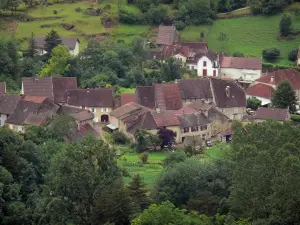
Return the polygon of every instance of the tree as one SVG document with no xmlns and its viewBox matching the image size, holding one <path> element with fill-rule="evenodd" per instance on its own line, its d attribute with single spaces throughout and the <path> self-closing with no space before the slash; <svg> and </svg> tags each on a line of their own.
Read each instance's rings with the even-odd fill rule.
<svg viewBox="0 0 300 225">
<path fill-rule="evenodd" d="M 28 52 L 27 52 L 29 57 L 33 58 L 33 56 L 37 53 L 36 49 L 36 45 L 34 36 L 33 31 L 30 38 L 29 37 L 28 46 Z"/>
<path fill-rule="evenodd" d="M 67 71 L 69 70 L 70 66 L 69 61 L 71 58 L 71 53 L 70 55 L 68 48 L 65 46 L 59 45 L 53 49 L 51 54 L 51 58 L 48 61 L 48 62 L 41 71 L 40 74 L 41 77 L 53 75 L 62 75 Z"/>
<path fill-rule="evenodd" d="M 248 98 L 247 101 L 247 108 L 250 108 L 254 110 L 257 110 L 260 105 L 261 107 L 261 101 L 259 99 L 255 98 L 251 97 L 253 98 Z"/>
<path fill-rule="evenodd" d="M 299 49 L 294 49 L 289 53 L 288 57 L 289 61 L 295 62 L 297 60 L 298 50 Z"/>
<path fill-rule="evenodd" d="M 297 105 L 295 93 L 289 81 L 284 80 L 283 82 L 282 80 L 278 87 L 273 96 L 272 103 L 274 107 L 283 108 L 289 108 L 290 112 L 295 112 L 296 110 L 296 103 Z"/>
<path fill-rule="evenodd" d="M 164 6 L 158 5 L 158 6 L 151 4 L 150 7 L 145 14 L 145 17 L 147 21 L 149 24 L 158 25 L 162 23 L 166 14 L 167 14 L 167 10 Z"/>
<path fill-rule="evenodd" d="M 247 2 L 248 4 L 251 8 L 252 12 L 258 14 L 258 13 L 269 14 L 274 14 L 280 11 L 286 6 L 292 2 L 289 0 L 248 0 Z"/>
<path fill-rule="evenodd" d="M 277 59 L 280 55 L 280 50 L 276 48 L 266 48 L 268 49 L 264 49 L 262 53 L 264 58 L 268 60 L 273 60 Z"/>
<path fill-rule="evenodd" d="M 147 209 L 137 218 L 133 220 L 131 224 L 134 225 L 164 225 L 168 224 L 181 225 L 191 225 L 195 224 L 208 225 L 212 225 L 212 223 L 208 217 L 204 215 L 192 214 L 188 214 L 187 215 L 186 210 L 176 208 L 171 202 L 167 201 L 159 205 L 153 204 Z"/>
<path fill-rule="evenodd" d="M 140 153 L 148 149 L 151 145 L 149 135 L 147 131 L 143 130 L 137 130 L 136 134 L 135 132 L 136 146 L 136 152 Z"/>
<path fill-rule="evenodd" d="M 288 36 L 290 34 L 292 27 L 291 29 L 292 21 L 291 16 L 288 14 L 284 13 L 282 17 L 281 16 L 280 25 L 280 32 L 282 36 Z"/>
<path fill-rule="evenodd" d="M 161 140 L 161 148 L 163 148 L 165 146 L 172 146 L 173 142 L 174 144 L 176 134 L 175 133 L 175 132 L 169 129 L 165 128 L 159 128 L 157 132 L 158 135 Z"/>
<path fill-rule="evenodd" d="M 163 161 L 163 165 L 164 167 L 173 166 L 174 164 L 182 162 L 186 160 L 187 156 L 185 152 L 183 151 L 177 150 L 177 151 L 169 153 L 169 154 Z"/>
<path fill-rule="evenodd" d="M 47 35 L 45 39 L 45 46 L 44 46 L 46 53 L 47 51 L 46 55 L 47 59 L 49 59 L 51 55 L 53 49 L 62 43 L 60 37 L 56 31 L 55 30 L 51 30 Z"/>
<path fill-rule="evenodd" d="M 146 185 L 142 183 L 142 180 L 139 174 L 133 176 L 132 180 L 127 188 L 129 193 L 130 201 L 132 204 L 132 208 L 135 209 L 136 209 L 134 213 L 135 215 L 141 212 L 149 206 L 150 200 L 148 196 L 147 197 L 147 192 Z"/>
</svg>

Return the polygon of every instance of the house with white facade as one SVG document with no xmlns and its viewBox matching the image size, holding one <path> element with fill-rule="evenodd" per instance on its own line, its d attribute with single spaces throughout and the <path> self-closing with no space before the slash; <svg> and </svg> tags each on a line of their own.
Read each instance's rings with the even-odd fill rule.
<svg viewBox="0 0 300 225">
<path fill-rule="evenodd" d="M 70 55 L 77 56 L 79 53 L 79 48 L 80 40 L 76 37 L 62 37 L 61 40 L 61 45 L 68 47 Z M 43 55 L 47 53 L 47 52 L 45 49 L 45 36 L 40 36 L 42 37 L 37 37 L 34 39 L 37 50 L 39 55 Z"/>
<path fill-rule="evenodd" d="M 240 84 L 244 84 L 247 86 L 253 82 L 257 79 L 261 77 L 262 73 L 262 59 L 260 58 L 235 57 L 233 57 L 221 56 L 220 59 L 220 78 L 223 79 L 229 79 L 238 80 Z"/>
</svg>

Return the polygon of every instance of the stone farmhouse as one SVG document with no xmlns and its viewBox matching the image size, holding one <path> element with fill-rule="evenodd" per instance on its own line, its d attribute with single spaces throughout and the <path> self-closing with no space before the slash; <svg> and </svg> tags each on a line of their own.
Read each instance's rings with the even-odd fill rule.
<svg viewBox="0 0 300 225">
<path fill-rule="evenodd" d="M 70 55 L 77 56 L 79 53 L 79 46 L 80 42 L 78 38 L 74 37 L 62 37 L 61 40 L 61 45 L 68 47 Z M 47 52 L 45 49 L 45 36 L 40 36 L 42 37 L 37 37 L 34 39 L 36 46 L 39 55 L 43 55 L 47 53 Z"/>
</svg>

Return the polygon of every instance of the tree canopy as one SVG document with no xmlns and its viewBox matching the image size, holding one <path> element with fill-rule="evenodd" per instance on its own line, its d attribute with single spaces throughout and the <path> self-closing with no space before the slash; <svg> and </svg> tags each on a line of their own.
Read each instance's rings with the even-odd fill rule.
<svg viewBox="0 0 300 225">
<path fill-rule="evenodd" d="M 274 107 L 283 108 L 290 108 L 288 109 L 292 112 L 295 112 L 296 108 L 295 108 L 297 103 L 296 100 L 295 92 L 292 87 L 289 81 L 283 80 L 279 85 L 273 96 L 272 103 Z"/>
</svg>

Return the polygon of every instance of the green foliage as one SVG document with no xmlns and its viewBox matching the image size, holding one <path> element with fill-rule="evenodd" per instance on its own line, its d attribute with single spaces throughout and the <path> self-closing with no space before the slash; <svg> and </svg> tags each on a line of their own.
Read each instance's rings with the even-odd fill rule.
<svg viewBox="0 0 300 225">
<path fill-rule="evenodd" d="M 253 98 L 248 98 L 247 101 L 247 108 L 250 108 L 254 110 L 257 110 L 260 105 L 261 107 L 261 101 L 259 99 L 255 98 L 251 97 Z"/>
<path fill-rule="evenodd" d="M 263 57 L 268 60 L 273 60 L 277 59 L 280 55 L 280 50 L 277 48 L 266 48 L 268 49 L 264 49 L 262 53 Z"/>
<path fill-rule="evenodd" d="M 169 155 L 164 159 L 163 164 L 164 167 L 173 166 L 174 164 L 182 162 L 186 160 L 187 156 L 185 152 L 183 151 L 177 150 L 177 151 L 169 153 Z"/>
<path fill-rule="evenodd" d="M 151 144 L 149 136 L 149 133 L 145 130 L 137 130 L 136 134 L 135 132 L 136 146 L 135 145 L 136 149 L 136 152 L 140 153 L 146 150 L 148 150 Z"/>
<path fill-rule="evenodd" d="M 151 3 L 150 7 L 145 14 L 145 20 L 146 20 L 148 24 L 158 25 L 162 23 L 166 14 L 167 14 L 167 9 L 163 6 L 160 5 L 156 6 L 152 4 Z"/>
<path fill-rule="evenodd" d="M 244 53 L 238 52 L 234 52 L 232 56 L 235 57 L 246 57 L 242 54 Z"/>
<path fill-rule="evenodd" d="M 36 48 L 36 44 L 34 39 L 34 35 L 32 31 L 31 37 L 29 38 L 28 45 L 28 51 L 27 53 L 29 57 L 33 58 L 33 56 L 37 53 Z"/>
<path fill-rule="evenodd" d="M 114 143 L 121 144 L 125 144 L 129 142 L 128 138 L 127 137 L 124 133 L 119 131 L 116 131 L 112 133 L 112 138 L 114 142 Z"/>
<path fill-rule="evenodd" d="M 194 214 L 194 213 L 190 214 L 186 214 L 186 210 L 176 208 L 171 202 L 167 201 L 159 205 L 153 204 L 147 209 L 137 218 L 133 220 L 131 224 L 134 225 L 164 225 L 168 224 L 181 225 L 191 225 L 195 224 L 208 225 L 212 225 L 212 223 L 209 218 L 203 215 Z"/>
<path fill-rule="evenodd" d="M 165 64 L 163 64 L 163 69 L 165 80 L 166 81 L 174 81 L 175 79 L 179 79 L 181 78 L 180 67 L 180 63 L 176 60 L 173 58 L 169 58 Z"/>
<path fill-rule="evenodd" d="M 288 36 L 290 34 L 292 27 L 291 29 L 292 24 L 292 20 L 290 15 L 285 13 L 284 15 L 283 13 L 282 19 L 281 17 L 279 28 L 280 26 L 280 32 L 282 36 Z"/>
<path fill-rule="evenodd" d="M 186 24 L 182 21 L 177 21 L 175 24 L 176 29 L 179 31 L 183 30 L 186 26 Z"/>
<path fill-rule="evenodd" d="M 60 44 L 61 44 L 61 40 L 59 35 L 58 34 L 55 30 L 52 30 L 46 35 L 45 40 L 45 46 L 44 46 L 46 53 L 47 51 L 46 55 L 47 59 L 50 58 L 53 49 Z"/>
<path fill-rule="evenodd" d="M 148 158 L 149 154 L 148 152 L 144 152 L 140 154 L 140 159 L 143 164 L 146 164 L 148 162 Z"/>
<path fill-rule="evenodd" d="M 40 73 L 40 75 L 41 77 L 53 75 L 62 75 L 67 71 L 69 70 L 70 66 L 69 62 L 71 58 L 68 47 L 60 45 L 59 45 L 52 49 L 52 51 L 51 56 L 47 63 L 43 68 Z"/>
<path fill-rule="evenodd" d="M 288 57 L 289 61 L 295 62 L 297 60 L 298 50 L 299 49 L 294 49 L 289 53 Z"/>
<path fill-rule="evenodd" d="M 272 103 L 274 107 L 283 108 L 289 108 L 290 112 L 295 112 L 296 108 L 295 108 L 297 103 L 296 101 L 296 97 L 295 92 L 289 82 L 284 80 L 283 82 L 282 80 L 275 92 L 272 99 Z"/>
<path fill-rule="evenodd" d="M 289 0 L 248 0 L 248 4 L 251 8 L 253 12 L 254 13 L 273 14 L 280 11 L 286 6 L 292 2 Z"/>
<path fill-rule="evenodd" d="M 298 115 L 292 114 L 291 116 L 291 120 L 295 122 L 300 122 L 300 115 Z"/>
<path fill-rule="evenodd" d="M 300 134 L 299 126 L 295 126 L 290 123 L 268 122 L 246 125 L 247 133 L 241 124 L 234 125 L 234 137 L 232 143 L 231 161 L 233 166 L 232 187 L 230 198 L 231 209 L 234 216 L 247 218 L 255 224 L 296 224 L 299 218 L 296 207 L 299 201 L 300 197 L 299 193 L 294 191 L 296 186 L 300 186 L 298 178 L 300 172 L 299 163 L 300 158 L 299 139 L 297 138 Z"/>
<path fill-rule="evenodd" d="M 142 15 L 138 14 L 135 14 L 131 12 L 124 9 L 120 9 L 122 10 L 119 10 L 119 20 L 121 23 L 130 24 L 140 24 L 142 21 Z"/>
</svg>

